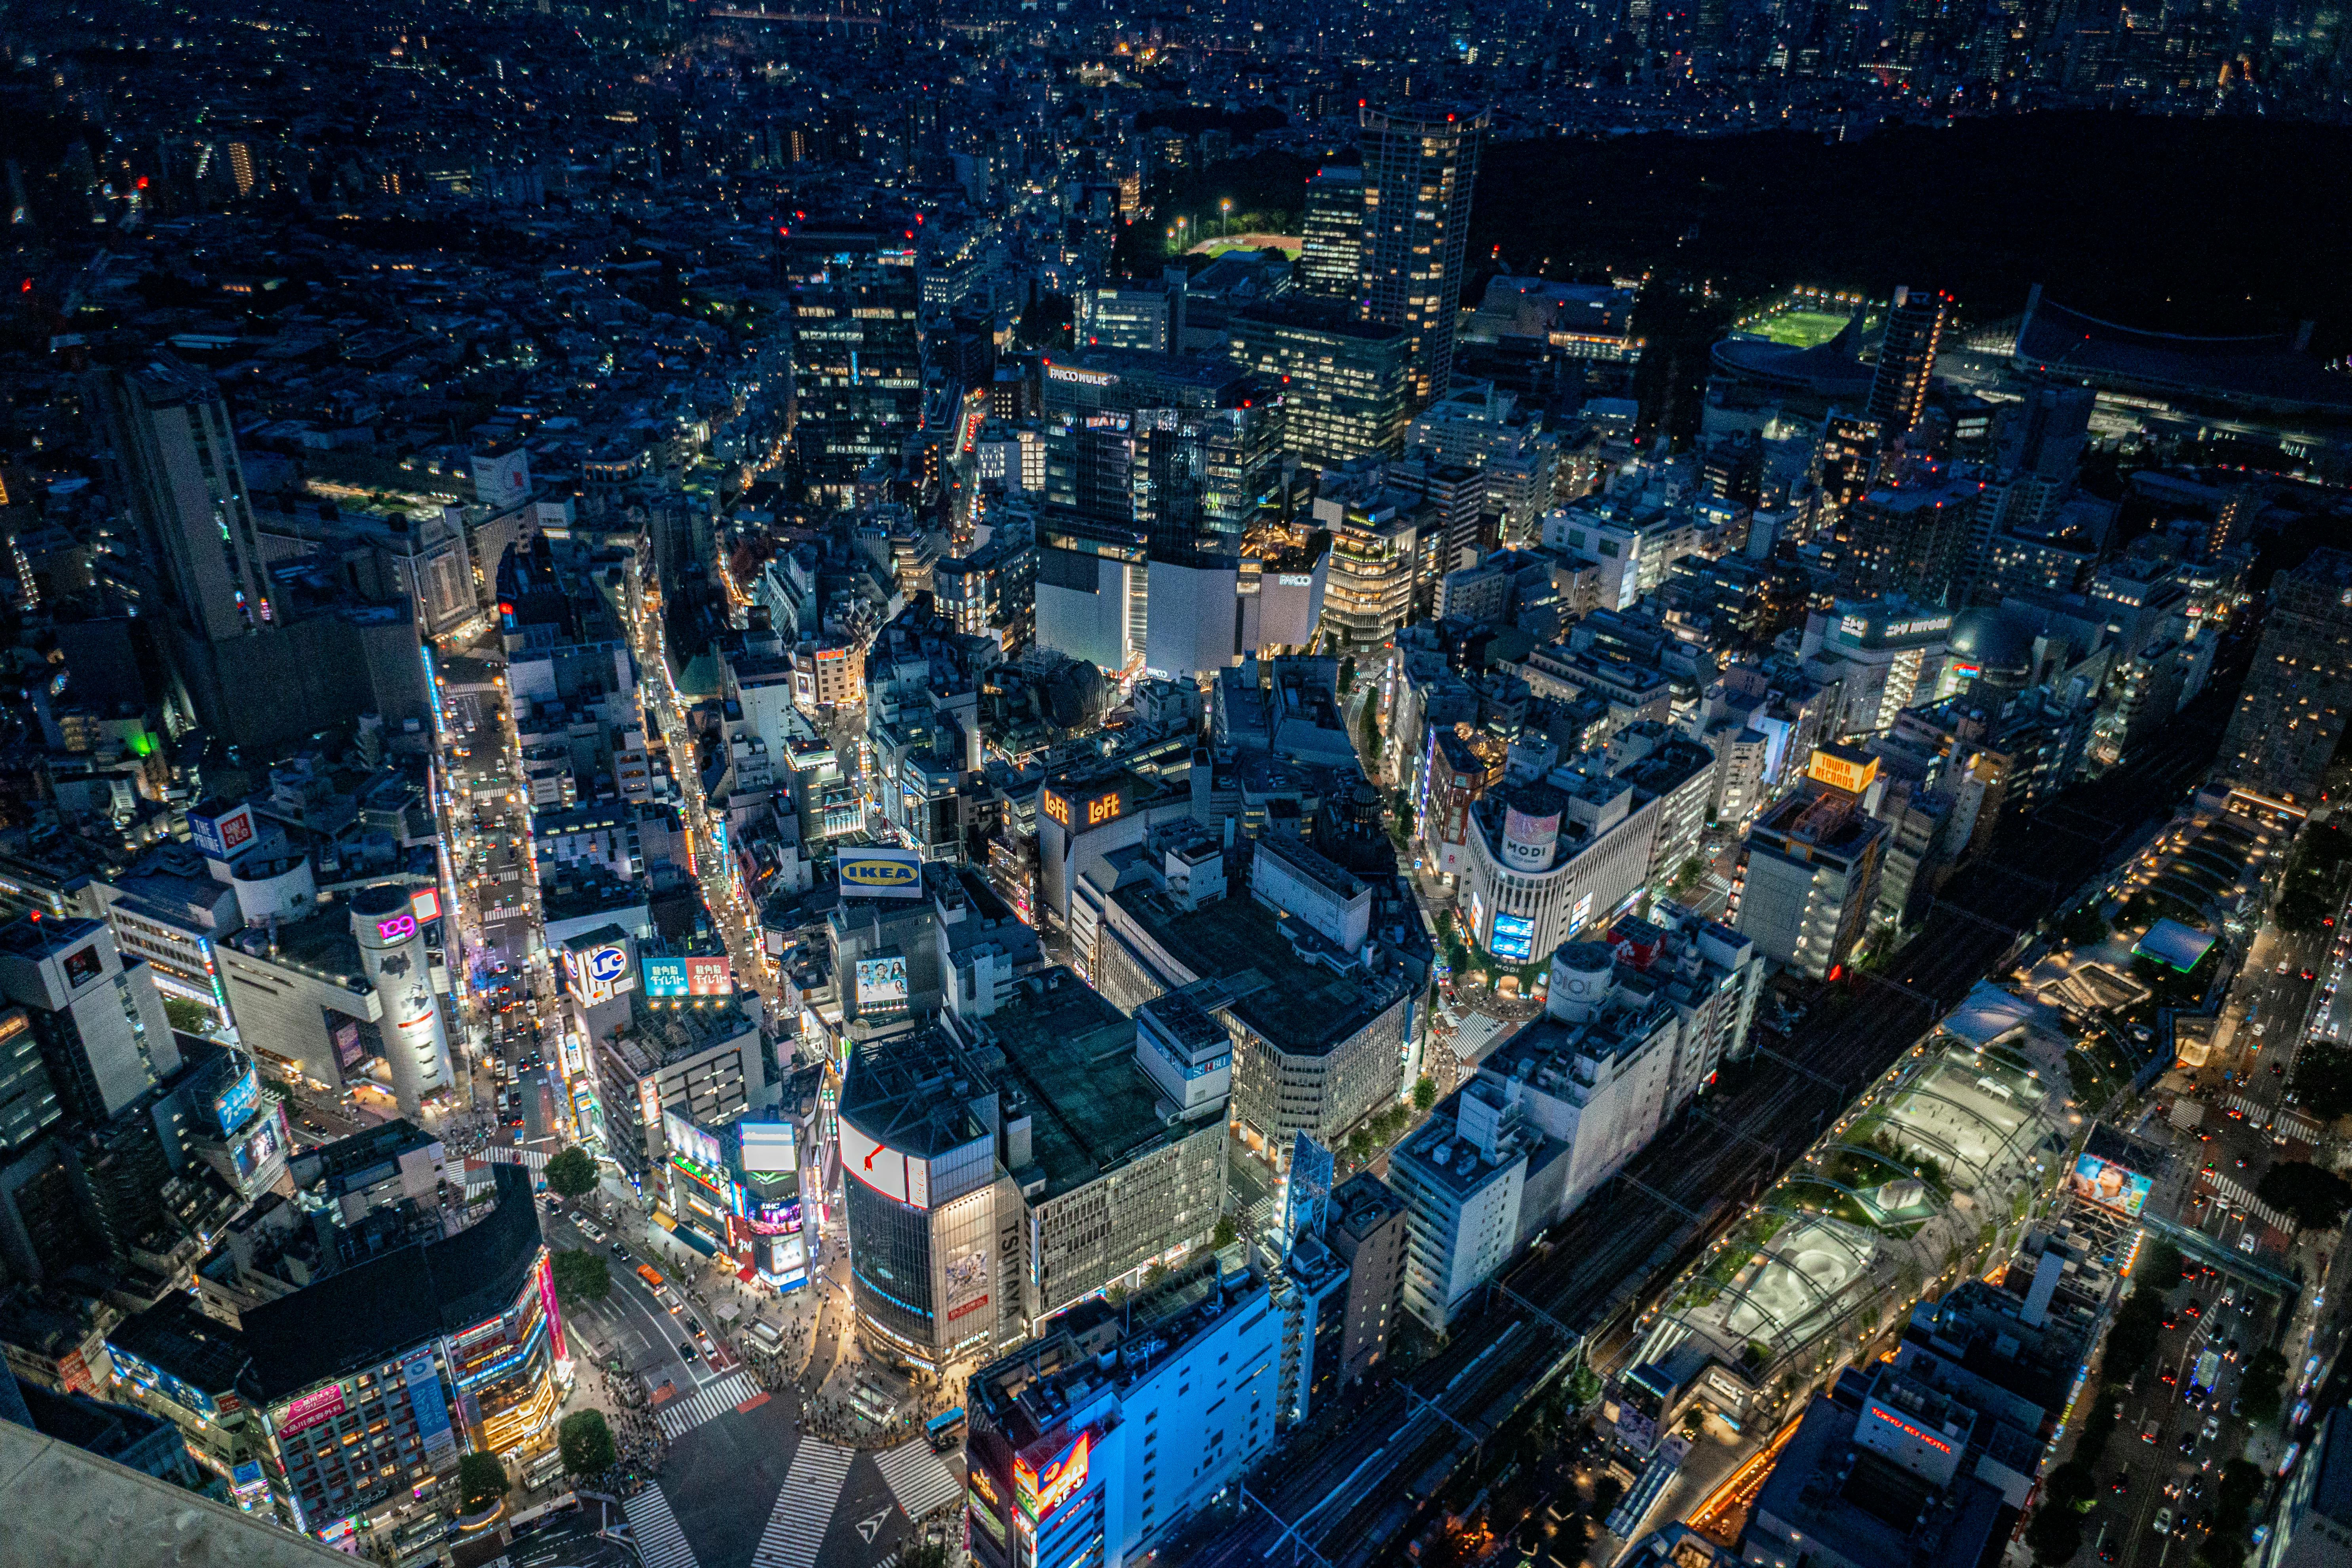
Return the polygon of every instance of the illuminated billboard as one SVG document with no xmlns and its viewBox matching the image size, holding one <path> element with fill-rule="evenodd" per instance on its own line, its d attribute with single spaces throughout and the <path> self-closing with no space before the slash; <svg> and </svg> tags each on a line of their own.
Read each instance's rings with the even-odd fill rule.
<svg viewBox="0 0 2352 1568">
<path fill-rule="evenodd" d="M 730 961 L 725 954 L 646 958 L 641 966 L 646 994 L 651 997 L 732 996 L 734 989 Z"/>
<path fill-rule="evenodd" d="M 226 860 L 254 839 L 253 810 L 248 803 L 215 816 L 199 816 L 192 812 L 188 818 L 193 840 L 199 850 L 211 858 Z"/>
<path fill-rule="evenodd" d="M 344 1389 L 339 1383 L 318 1390 L 292 1401 L 275 1427 L 275 1435 L 282 1440 L 341 1413 L 345 1409 Z"/>
<path fill-rule="evenodd" d="M 2121 1212 L 2131 1217 L 2138 1217 L 2152 1189 L 2152 1179 L 2086 1153 L 2079 1156 L 2073 1172 L 2072 1187 L 2075 1196 Z"/>
<path fill-rule="evenodd" d="M 793 1172 L 797 1169 L 796 1131 L 790 1122 L 760 1122 L 743 1121 L 739 1123 L 742 1168 L 749 1173 L 771 1173 Z"/>
<path fill-rule="evenodd" d="M 435 889 L 424 889 L 411 891 L 411 914 L 420 925 L 428 924 L 441 917 L 441 903 L 439 892 Z"/>
<path fill-rule="evenodd" d="M 837 872 L 843 894 L 913 900 L 922 896 L 920 856 L 914 851 L 870 847 L 842 851 L 837 858 Z"/>
<path fill-rule="evenodd" d="M 684 1154 L 711 1172 L 724 1171 L 724 1157 L 716 1137 L 674 1111 L 665 1110 L 662 1120 L 664 1132 L 671 1151 Z"/>
<path fill-rule="evenodd" d="M 224 1133 L 233 1133 L 243 1127 L 259 1103 L 259 1088 L 257 1072 L 252 1063 L 247 1062 L 226 1088 L 214 1100 L 210 1108 L 214 1125 Z"/>
<path fill-rule="evenodd" d="M 1024 1513 L 1039 1525 L 1087 1484 L 1091 1432 L 1081 1431 L 1056 1457 L 1042 1467 L 1034 1468 L 1025 1458 L 1015 1459 L 1014 1479 L 1016 1501 Z"/>
<path fill-rule="evenodd" d="M 919 1208 L 929 1207 L 928 1160 L 892 1149 L 866 1135 L 845 1118 L 839 1124 L 839 1144 L 844 1170 L 872 1190 L 897 1202 Z"/>
<path fill-rule="evenodd" d="M 1529 919 L 1498 912 L 1494 918 L 1490 950 L 1496 957 L 1523 963 L 1531 957 L 1534 925 Z"/>
<path fill-rule="evenodd" d="M 905 1007 L 908 995 L 905 958 L 902 954 L 857 961 L 855 967 L 857 1008 L 862 1012 L 891 1007 Z"/>
</svg>

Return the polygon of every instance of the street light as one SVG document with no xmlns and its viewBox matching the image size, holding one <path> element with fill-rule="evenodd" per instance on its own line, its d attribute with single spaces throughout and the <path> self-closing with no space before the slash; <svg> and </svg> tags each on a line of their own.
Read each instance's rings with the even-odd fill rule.
<svg viewBox="0 0 2352 1568">
<path fill-rule="evenodd" d="M 1229 233 L 1229 220 L 1233 204 L 1231 198 L 1223 198 L 1221 202 L 1221 237 L 1224 237 Z"/>
</svg>

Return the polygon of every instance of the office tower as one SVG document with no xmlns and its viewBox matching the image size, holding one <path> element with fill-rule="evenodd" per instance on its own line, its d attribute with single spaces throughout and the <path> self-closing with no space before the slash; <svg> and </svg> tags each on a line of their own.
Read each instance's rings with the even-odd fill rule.
<svg viewBox="0 0 2352 1568">
<path fill-rule="evenodd" d="M 2004 405 L 1994 422 L 1999 467 L 2068 484 L 2074 479 L 2085 444 L 2095 395 L 2089 386 L 2044 385 L 2031 392 L 2021 403 Z"/>
<path fill-rule="evenodd" d="M 122 963 L 109 928 L 90 919 L 43 920 L 27 915 L 0 929 L 0 995 L 23 1008 L 58 1102 L 68 1114 L 92 1127 L 104 1122 L 180 1068 L 180 1057 L 150 967 L 142 962 Z"/>
<path fill-rule="evenodd" d="M 1303 244 L 1295 287 L 1308 294 L 1349 300 L 1359 298 L 1362 280 L 1362 246 L 1364 228 L 1364 180 L 1361 167 L 1329 165 L 1319 170 L 1307 184 L 1304 206 Z"/>
<path fill-rule="evenodd" d="M 1823 548 L 1825 564 L 1834 566 L 1842 553 L 1845 521 L 1853 504 L 1867 491 L 1873 478 L 1883 426 L 1874 420 L 1832 409 L 1826 419 L 1816 447 L 1813 467 L 1813 498 L 1811 532 Z"/>
<path fill-rule="evenodd" d="M 1099 286 L 1081 290 L 1077 299 L 1076 339 L 1085 347 L 1175 353 L 1181 351 L 1185 329 L 1186 274 L 1172 267 L 1162 279 Z"/>
<path fill-rule="evenodd" d="M 137 540 L 130 569 L 139 575 L 130 586 L 144 613 L 164 612 L 182 632 L 213 644 L 254 634 L 274 623 L 269 581 L 257 539 L 232 424 L 220 390 L 209 374 L 161 353 L 138 369 L 97 371 L 85 379 L 84 395 L 102 441 L 111 496 Z"/>
<path fill-rule="evenodd" d="M 2242 786 L 2290 799 L 2309 799 L 2321 786 L 2324 770 L 2342 734 L 2352 693 L 2352 552 L 2323 547 L 2275 579 L 2265 628 L 2217 760 L 2216 771 Z"/>
<path fill-rule="evenodd" d="M 1414 409 L 1444 394 L 1450 385 L 1467 229 L 1480 148 L 1490 116 L 1433 105 L 1408 105 L 1393 110 L 1366 109 L 1360 111 L 1364 219 L 1362 310 L 1367 319 L 1400 329 L 1407 336 L 1411 368 L 1408 395 Z"/>
<path fill-rule="evenodd" d="M 1736 926 L 1762 953 L 1806 978 L 1821 979 L 1843 964 L 1863 935 L 1874 901 L 1889 827 L 1870 814 L 1877 800 L 1878 759 L 1847 747 L 1817 749 L 1801 787 L 1761 815 L 1745 839 L 1731 902 Z"/>
<path fill-rule="evenodd" d="M 1285 405 L 1283 447 L 1316 468 L 1329 468 L 1365 457 L 1392 457 L 1402 447 L 1412 354 L 1412 341 L 1397 327 L 1347 318 L 1337 307 L 1304 300 L 1255 306 L 1237 313 L 1228 324 L 1230 353 L 1241 365 L 1281 380 Z"/>
<path fill-rule="evenodd" d="M 844 509 L 856 503 L 859 478 L 876 464 L 895 474 L 907 439 L 920 430 L 922 385 L 918 335 L 919 289 L 915 246 L 892 231 L 804 231 L 791 237 L 787 271 L 793 299 L 794 500 L 817 508 Z"/>
<path fill-rule="evenodd" d="M 0 1155 L 20 1149 L 59 1119 L 60 1110 L 27 1011 L 20 1006 L 0 1011 Z"/>
<path fill-rule="evenodd" d="M 1945 321 L 1948 300 L 1944 294 L 1898 287 L 1895 289 L 1868 400 L 1866 415 L 1879 426 L 1883 439 L 1890 443 L 1909 433 L 1924 411 Z"/>
<path fill-rule="evenodd" d="M 1088 350 L 1050 362 L 1044 368 L 1045 500 L 1090 521 L 1140 530 L 1154 558 L 1173 561 L 1236 553 L 1246 528 L 1279 485 L 1285 401 L 1279 384 L 1229 361 L 1193 361 L 1154 353 Z"/>
</svg>

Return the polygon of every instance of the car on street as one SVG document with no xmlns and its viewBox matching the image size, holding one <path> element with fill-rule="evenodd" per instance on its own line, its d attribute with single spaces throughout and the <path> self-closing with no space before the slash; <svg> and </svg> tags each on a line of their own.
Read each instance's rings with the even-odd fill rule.
<svg viewBox="0 0 2352 1568">
<path fill-rule="evenodd" d="M 2166 1535 L 2170 1532 L 2174 1515 L 2169 1508 L 2158 1509 L 2154 1520 L 2152 1527 L 2156 1534 Z"/>
<path fill-rule="evenodd" d="M 681 1342 L 677 1347 L 681 1360 L 690 1363 L 698 1359 L 698 1351 L 691 1342 Z"/>
</svg>

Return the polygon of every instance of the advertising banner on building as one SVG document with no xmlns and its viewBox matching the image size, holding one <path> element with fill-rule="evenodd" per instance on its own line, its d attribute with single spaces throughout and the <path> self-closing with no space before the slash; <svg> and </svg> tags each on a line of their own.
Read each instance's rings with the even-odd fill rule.
<svg viewBox="0 0 2352 1568">
<path fill-rule="evenodd" d="M 2119 1211 L 2131 1217 L 2138 1217 L 2152 1189 L 2151 1179 L 2087 1153 L 2079 1156 L 2072 1176 L 2072 1188 L 2077 1197 Z"/>
<path fill-rule="evenodd" d="M 842 850 L 836 858 L 841 892 L 845 896 L 910 900 L 921 898 L 921 858 L 916 851 L 872 847 Z"/>
<path fill-rule="evenodd" d="M 908 997 L 906 960 L 903 955 L 889 955 L 856 961 L 855 968 L 857 1009 L 863 1013 L 906 1007 Z"/>
<path fill-rule="evenodd" d="M 282 1439 L 295 1435 L 342 1413 L 345 1407 L 344 1390 L 340 1383 L 314 1391 L 293 1401 L 275 1426 L 276 1436 Z"/>
<path fill-rule="evenodd" d="M 1087 1479 L 1091 1432 L 1081 1431 L 1056 1456 L 1034 1468 L 1027 1459 L 1016 1458 L 1014 1472 L 1016 1503 L 1030 1520 L 1042 1526 L 1058 1508 L 1084 1487 Z"/>
<path fill-rule="evenodd" d="M 416 1353 L 403 1364 L 403 1376 L 419 1436 L 428 1463 L 437 1470 L 455 1461 L 457 1444 L 449 1415 L 448 1402 L 430 1351 Z"/>
<path fill-rule="evenodd" d="M 797 1171 L 796 1130 L 791 1122 L 738 1122 L 742 1170 L 765 1174 Z"/>
</svg>

